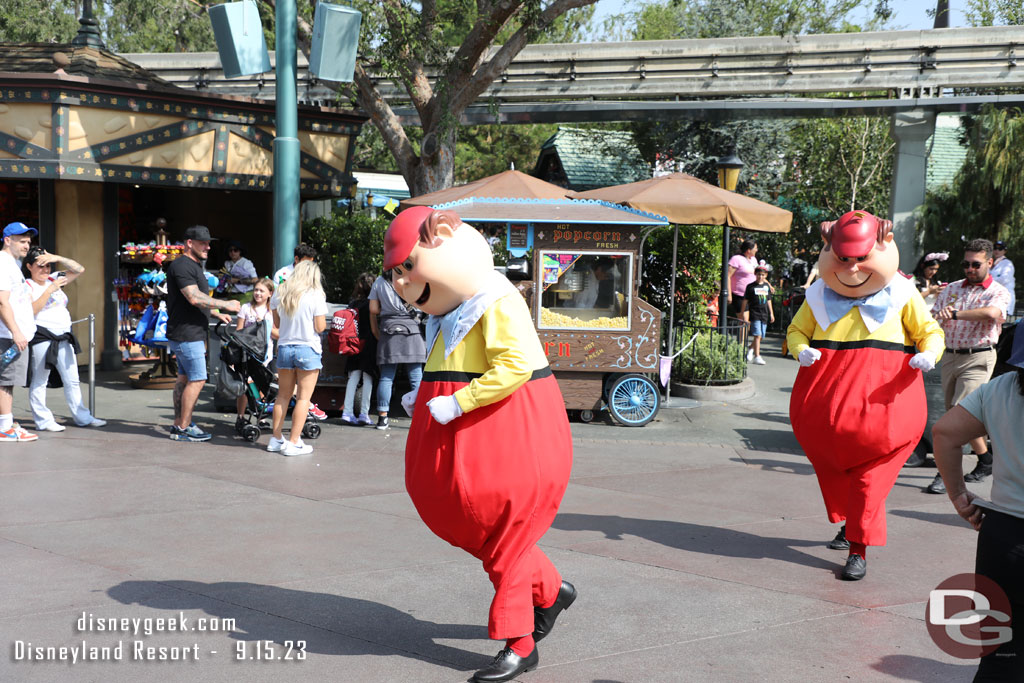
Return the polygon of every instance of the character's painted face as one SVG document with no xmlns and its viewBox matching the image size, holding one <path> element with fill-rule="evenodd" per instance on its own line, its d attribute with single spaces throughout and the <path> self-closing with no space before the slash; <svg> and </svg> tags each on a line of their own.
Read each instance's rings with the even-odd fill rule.
<svg viewBox="0 0 1024 683">
<path fill-rule="evenodd" d="M 465 299 L 453 289 L 451 280 L 459 277 L 458 260 L 451 258 L 455 255 L 449 239 L 432 248 L 428 248 L 418 243 L 407 258 L 392 270 L 392 281 L 396 291 L 402 299 L 431 315 L 444 315 L 461 304 Z"/>
<path fill-rule="evenodd" d="M 871 251 L 860 256 L 850 257 L 839 257 L 832 248 L 823 249 L 819 259 L 819 272 L 821 277 L 830 288 L 841 295 L 854 298 L 864 297 L 879 291 L 889 283 L 898 271 L 899 254 L 891 233 L 884 238 L 881 244 L 875 242 Z"/>
</svg>

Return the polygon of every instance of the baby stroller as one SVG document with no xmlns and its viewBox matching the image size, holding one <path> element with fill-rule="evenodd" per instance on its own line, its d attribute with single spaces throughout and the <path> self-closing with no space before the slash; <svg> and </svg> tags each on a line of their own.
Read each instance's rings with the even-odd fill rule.
<svg viewBox="0 0 1024 683">
<path fill-rule="evenodd" d="M 228 373 L 230 380 L 238 383 L 245 395 L 247 404 L 244 419 L 236 424 L 236 432 L 249 442 L 256 442 L 264 432 L 272 429 L 272 413 L 278 391 L 277 375 L 263 363 L 267 350 L 267 339 L 262 325 L 255 325 L 243 330 L 228 329 L 221 322 L 215 329 L 222 342 L 220 358 L 223 362 L 220 371 Z M 316 418 L 310 416 L 303 427 L 302 436 L 312 440 L 320 436 L 321 428 Z"/>
</svg>

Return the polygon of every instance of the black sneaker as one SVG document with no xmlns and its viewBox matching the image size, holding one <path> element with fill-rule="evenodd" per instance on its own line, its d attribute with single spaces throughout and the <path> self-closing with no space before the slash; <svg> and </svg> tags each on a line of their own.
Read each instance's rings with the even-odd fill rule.
<svg viewBox="0 0 1024 683">
<path fill-rule="evenodd" d="M 947 490 L 943 480 L 941 474 L 937 474 L 933 480 L 924 490 L 926 492 L 932 494 L 943 494 L 947 492 Z"/>
<path fill-rule="evenodd" d="M 849 550 L 850 545 L 845 535 L 845 525 L 843 525 L 833 540 L 828 543 L 827 547 L 831 549 L 842 550 Z"/>
<path fill-rule="evenodd" d="M 964 476 L 964 482 L 976 483 L 982 481 L 992 474 L 992 464 L 985 464 L 979 461 L 973 470 L 968 474 Z"/>
<path fill-rule="evenodd" d="M 388 416 L 384 415 L 380 415 L 376 425 L 376 429 L 381 430 L 385 430 L 389 429 L 389 421 Z"/>
<path fill-rule="evenodd" d="M 243 429 L 249 422 L 243 417 L 236 417 L 235 430 L 237 434 L 241 435 Z"/>
</svg>

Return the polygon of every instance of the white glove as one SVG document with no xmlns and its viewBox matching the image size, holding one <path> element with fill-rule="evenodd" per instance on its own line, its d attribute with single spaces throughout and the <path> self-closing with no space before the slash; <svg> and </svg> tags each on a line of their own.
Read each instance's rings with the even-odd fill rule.
<svg viewBox="0 0 1024 683">
<path fill-rule="evenodd" d="M 923 372 L 931 371 L 935 367 L 936 355 L 933 351 L 923 351 L 913 356 L 909 362 L 910 367 L 921 370 Z"/>
<path fill-rule="evenodd" d="M 447 396 L 438 396 L 427 402 L 427 406 L 435 420 L 441 424 L 447 424 L 457 417 L 461 416 L 463 412 L 458 402 L 452 394 Z"/>
<path fill-rule="evenodd" d="M 821 353 L 818 349 L 810 348 L 805 349 L 798 354 L 798 358 L 799 364 L 803 367 L 808 367 L 814 364 L 821 357 Z"/>
<path fill-rule="evenodd" d="M 401 404 L 407 415 L 412 416 L 418 393 L 418 386 L 417 389 L 404 394 L 401 399 Z"/>
</svg>

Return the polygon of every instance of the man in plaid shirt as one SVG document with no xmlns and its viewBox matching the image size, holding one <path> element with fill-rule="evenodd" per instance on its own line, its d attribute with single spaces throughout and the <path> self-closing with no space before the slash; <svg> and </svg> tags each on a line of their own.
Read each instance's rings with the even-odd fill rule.
<svg viewBox="0 0 1024 683">
<path fill-rule="evenodd" d="M 990 379 L 996 360 L 995 348 L 1010 300 L 1009 291 L 992 277 L 990 270 L 993 264 L 993 244 L 987 239 L 974 239 L 966 245 L 962 264 L 965 274 L 964 279 L 951 283 L 940 292 L 931 312 L 945 332 L 946 350 L 941 363 L 941 377 L 946 411 L 950 410 L 969 394 Z M 980 482 L 992 473 L 992 456 L 987 449 L 985 437 L 980 437 L 969 442 L 979 461 L 971 473 L 965 476 L 965 482 Z M 925 490 L 929 493 L 946 493 L 946 487 L 939 474 Z"/>
</svg>

